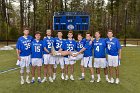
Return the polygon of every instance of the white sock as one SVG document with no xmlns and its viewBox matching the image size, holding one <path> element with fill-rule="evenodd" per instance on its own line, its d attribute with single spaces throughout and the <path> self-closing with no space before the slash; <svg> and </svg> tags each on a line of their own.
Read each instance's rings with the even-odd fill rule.
<svg viewBox="0 0 140 93">
<path fill-rule="evenodd" d="M 33 78 L 32 76 L 32 80 L 35 80 L 34 76 Z"/>
<path fill-rule="evenodd" d="M 61 74 L 64 75 L 64 73 Z"/>
<path fill-rule="evenodd" d="M 38 79 L 41 79 L 41 77 L 38 77 Z"/>
<path fill-rule="evenodd" d="M 100 74 L 97 74 L 98 79 L 100 79 Z"/>
<path fill-rule="evenodd" d="M 106 79 L 108 79 L 108 75 L 105 75 Z"/>
<path fill-rule="evenodd" d="M 27 75 L 26 77 L 27 81 L 29 79 L 29 75 Z"/>
<path fill-rule="evenodd" d="M 82 73 L 82 77 L 86 76 L 84 75 L 86 74 Z"/>
<path fill-rule="evenodd" d="M 46 77 L 43 78 L 46 79 Z"/>
<path fill-rule="evenodd" d="M 54 73 L 52 74 L 56 76 L 56 73 Z"/>
<path fill-rule="evenodd" d="M 23 76 L 21 76 L 21 80 L 24 80 Z"/>
<path fill-rule="evenodd" d="M 70 76 L 71 77 L 73 77 L 72 73 Z"/>
<path fill-rule="evenodd" d="M 94 75 L 91 75 L 92 79 L 94 79 Z"/>
</svg>

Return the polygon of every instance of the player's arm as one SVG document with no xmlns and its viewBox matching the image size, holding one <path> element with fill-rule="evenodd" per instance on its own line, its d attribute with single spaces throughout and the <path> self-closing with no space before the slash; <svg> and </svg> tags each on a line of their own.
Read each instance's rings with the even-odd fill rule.
<svg viewBox="0 0 140 93">
<path fill-rule="evenodd" d="M 78 55 L 85 51 L 87 49 L 84 47 L 76 54 Z"/>
<path fill-rule="evenodd" d="M 121 59 L 121 53 L 122 49 L 119 49 L 119 59 Z"/>
<path fill-rule="evenodd" d="M 20 49 L 20 41 L 18 39 L 16 46 L 17 59 L 20 61 L 21 61 L 20 52 L 21 52 Z"/>
<path fill-rule="evenodd" d="M 50 53 L 46 48 L 45 46 L 44 49 L 47 53 Z"/>
</svg>

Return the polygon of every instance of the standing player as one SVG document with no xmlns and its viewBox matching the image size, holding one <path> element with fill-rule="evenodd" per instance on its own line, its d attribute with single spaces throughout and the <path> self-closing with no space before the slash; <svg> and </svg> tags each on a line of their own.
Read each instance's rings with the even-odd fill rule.
<svg viewBox="0 0 140 93">
<path fill-rule="evenodd" d="M 79 33 L 78 35 L 78 39 L 76 47 L 77 52 L 79 52 L 85 45 L 86 39 L 83 39 L 82 34 Z M 84 80 L 84 75 L 85 77 L 84 72 L 84 67 L 83 54 L 79 54 L 76 58 L 77 60 L 81 60 L 81 65 L 80 63 L 81 67 L 81 71 L 83 73 L 81 74 L 82 78 L 81 76 L 80 80 Z"/>
<path fill-rule="evenodd" d="M 31 83 L 34 83 L 35 81 L 35 77 L 34 79 L 35 75 L 35 71 L 37 65 L 38 73 L 38 83 L 41 83 L 41 69 L 42 63 L 43 49 L 43 42 L 44 41 L 40 40 L 41 36 L 41 34 L 38 30 L 35 34 L 35 39 L 32 41 L 31 46 L 31 51 L 32 65 L 32 79 Z"/>
<path fill-rule="evenodd" d="M 94 67 L 95 67 L 97 71 L 96 70 L 97 74 L 97 78 L 98 76 L 97 82 L 100 82 L 101 81 L 100 74 L 100 68 L 104 68 L 104 72 L 106 79 L 107 82 L 111 82 L 110 81 L 108 78 L 107 64 L 105 51 L 106 47 L 106 44 L 105 39 L 99 37 L 101 36 L 99 31 L 97 31 L 96 33 L 95 31 L 95 36 L 93 48 L 94 48 Z"/>
<path fill-rule="evenodd" d="M 84 47 L 76 54 L 73 56 L 76 56 L 82 53 L 83 51 L 84 53 L 84 66 L 85 68 L 89 67 L 90 68 L 91 78 L 91 82 L 90 80 L 91 83 L 94 82 L 94 71 L 92 65 L 93 65 L 92 62 L 92 52 L 93 48 L 93 44 L 94 43 L 90 44 L 91 40 L 91 34 L 90 33 L 86 33 L 86 42 Z M 84 78 L 83 76 L 82 78 Z"/>
<path fill-rule="evenodd" d="M 19 37 L 17 42 L 16 47 L 17 55 L 20 66 L 21 70 L 20 68 L 21 78 L 21 84 L 24 84 L 24 76 L 23 78 L 24 74 L 24 69 L 26 66 L 26 71 L 27 73 L 26 78 L 26 82 L 29 83 L 30 83 L 29 76 L 30 70 L 29 63 L 30 65 L 30 60 L 31 50 L 30 46 L 33 38 L 29 35 L 29 29 L 27 28 L 25 28 L 23 32 L 25 34 L 23 36 Z"/>
<path fill-rule="evenodd" d="M 54 57 L 55 59 L 54 71 L 53 69 L 54 73 L 53 76 L 53 80 L 55 80 L 56 76 L 56 69 L 58 64 L 60 64 L 61 68 L 61 74 L 62 72 L 61 77 L 61 79 L 64 80 L 64 57 L 59 55 Z M 54 39 L 54 47 L 56 51 L 57 52 L 58 52 L 64 42 L 63 38 L 62 37 L 63 35 L 61 31 L 58 31 L 57 35 L 59 36 L 55 38 Z"/>
<path fill-rule="evenodd" d="M 54 40 L 51 36 L 51 30 L 49 29 L 46 31 L 47 37 L 46 36 L 43 40 L 44 53 L 43 57 L 44 55 L 44 79 L 41 81 L 43 82 L 47 81 L 46 75 L 47 73 L 47 69 L 49 73 L 49 81 L 52 82 L 53 82 L 52 75 L 54 74 L 52 72 L 53 66 L 55 63 L 53 58 L 55 57 L 52 56 L 52 52 L 51 49 L 53 45 L 54 41 Z"/>
<path fill-rule="evenodd" d="M 62 45 L 61 49 L 62 48 L 65 52 L 66 51 L 74 52 L 76 48 L 76 43 L 74 39 L 73 41 L 73 33 L 74 32 L 70 31 L 68 33 L 68 39 L 64 41 L 66 42 Z M 70 61 L 68 56 L 66 56 L 64 57 L 65 69 L 65 73 L 66 75 L 65 80 L 68 80 L 69 79 L 68 74 L 68 66 L 69 64 L 71 69 L 70 70 L 71 73 L 69 74 L 71 74 L 70 77 L 71 80 L 74 80 L 73 74 L 74 72 L 74 67 L 75 61 L 71 60 Z"/>
<path fill-rule="evenodd" d="M 120 65 L 119 61 L 120 63 L 121 55 L 121 46 L 119 40 L 117 38 L 113 37 L 113 33 L 112 30 L 109 30 L 107 34 L 108 38 L 106 40 L 107 46 L 108 60 L 109 69 L 110 71 L 111 83 L 114 83 L 114 82 L 113 75 L 113 66 L 115 68 L 116 76 L 116 82 L 115 83 L 117 84 L 119 84 L 119 67 L 118 66 Z"/>
</svg>

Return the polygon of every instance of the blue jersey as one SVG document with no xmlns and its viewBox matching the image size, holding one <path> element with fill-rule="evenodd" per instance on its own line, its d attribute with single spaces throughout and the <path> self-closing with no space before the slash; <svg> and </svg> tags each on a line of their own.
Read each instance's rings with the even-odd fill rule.
<svg viewBox="0 0 140 93">
<path fill-rule="evenodd" d="M 68 39 L 63 42 L 65 43 L 63 43 L 61 48 L 65 51 L 75 51 L 76 47 L 76 41 L 74 40 L 70 40 Z M 69 56 L 64 56 L 67 57 Z"/>
<path fill-rule="evenodd" d="M 84 48 L 86 48 L 86 50 L 84 52 L 84 57 L 88 57 L 92 56 L 93 43 L 91 44 L 90 45 L 90 40 L 86 40 L 86 42 Z"/>
<path fill-rule="evenodd" d="M 112 38 L 112 39 L 111 41 L 108 37 L 106 40 L 107 46 L 107 54 L 114 56 L 117 56 L 119 53 L 120 48 L 121 50 L 121 46 L 119 40 L 116 38 Z"/>
<path fill-rule="evenodd" d="M 44 54 L 49 54 L 51 52 L 51 48 L 52 48 L 54 42 L 54 38 L 50 37 L 47 37 L 43 39 L 43 47 L 47 49 L 49 52 L 49 53 L 44 50 Z"/>
<path fill-rule="evenodd" d="M 54 44 L 53 44 L 56 51 L 58 51 L 61 47 L 64 42 L 64 40 L 63 39 L 59 39 L 57 36 L 55 39 L 54 37 Z"/>
<path fill-rule="evenodd" d="M 78 52 L 84 47 L 86 40 L 87 39 L 82 39 L 81 41 L 77 41 L 76 49 Z"/>
<path fill-rule="evenodd" d="M 106 56 L 105 57 L 106 44 L 105 39 L 101 38 L 98 40 L 94 39 L 93 47 L 94 49 L 94 58 L 105 58 Z"/>
<path fill-rule="evenodd" d="M 20 37 L 19 37 L 17 42 L 16 45 L 16 49 L 20 50 L 20 56 L 29 56 L 31 53 L 31 46 L 30 48 L 31 44 L 31 41 L 32 43 L 33 37 L 31 36 L 27 36 L 26 38 L 22 36 Z"/>
<path fill-rule="evenodd" d="M 43 41 L 42 40 L 36 41 L 38 40 L 34 39 L 31 44 L 31 58 L 42 58 L 43 52 Z"/>
</svg>

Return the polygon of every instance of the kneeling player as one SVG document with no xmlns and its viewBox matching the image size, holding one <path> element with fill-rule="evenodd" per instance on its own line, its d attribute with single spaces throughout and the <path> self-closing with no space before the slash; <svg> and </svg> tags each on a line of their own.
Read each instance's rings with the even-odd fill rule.
<svg viewBox="0 0 140 93">
<path fill-rule="evenodd" d="M 18 40 L 16 46 L 17 54 L 19 63 L 21 70 L 20 69 L 21 77 L 21 84 L 24 84 L 24 77 L 23 79 L 24 71 L 25 66 L 26 68 L 27 75 L 26 78 L 26 82 L 29 83 L 30 83 L 29 76 L 30 71 L 30 67 L 29 66 L 30 62 L 31 48 L 30 49 L 31 42 L 33 38 L 30 36 L 29 35 L 29 29 L 25 28 L 27 29 L 24 29 L 23 34 L 24 32 L 24 36 L 21 36 Z"/>
<path fill-rule="evenodd" d="M 38 83 L 41 83 L 41 69 L 42 63 L 43 49 L 43 42 L 44 41 L 40 40 L 41 36 L 41 33 L 37 31 L 35 34 L 35 39 L 32 41 L 31 46 L 31 51 L 32 65 L 32 79 L 31 83 L 34 83 L 35 81 L 35 71 L 37 65 L 38 73 Z"/>
<path fill-rule="evenodd" d="M 95 36 L 93 48 L 94 48 L 94 67 L 95 67 L 97 71 L 96 70 L 97 74 L 97 78 L 98 76 L 97 82 L 100 82 L 101 81 L 100 74 L 100 68 L 104 68 L 104 72 L 106 79 L 107 82 L 110 82 L 109 78 L 108 80 L 108 75 L 107 64 L 106 57 L 105 53 L 106 45 L 105 39 L 101 38 L 100 37 L 100 33 L 98 30 L 96 33 L 95 31 Z"/>
</svg>

